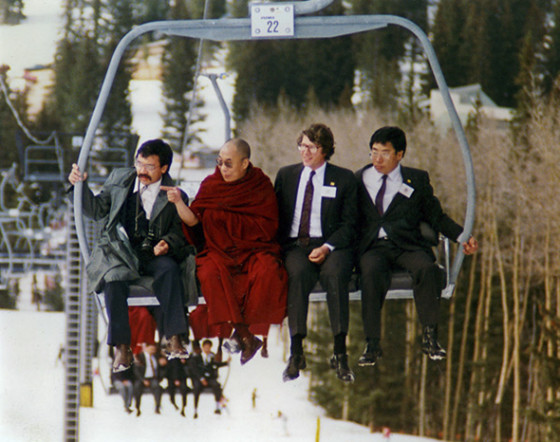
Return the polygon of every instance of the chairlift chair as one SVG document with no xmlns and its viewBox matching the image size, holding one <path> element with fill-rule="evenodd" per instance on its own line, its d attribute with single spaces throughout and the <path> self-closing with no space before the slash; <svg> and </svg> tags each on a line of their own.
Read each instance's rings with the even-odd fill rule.
<svg viewBox="0 0 560 442">
<path fill-rule="evenodd" d="M 64 182 L 65 177 L 64 173 L 63 150 L 60 144 L 57 134 L 55 133 L 53 138 L 55 143 L 54 145 L 40 145 L 36 144 L 27 146 L 24 151 L 24 181 L 41 182 Z"/>
<path fill-rule="evenodd" d="M 474 169 L 466 136 L 455 108 L 434 50 L 426 34 L 415 24 L 404 18 L 391 15 L 334 16 L 300 16 L 318 11 L 332 2 L 332 0 L 309 0 L 283 4 L 293 7 L 293 35 L 284 38 L 329 38 L 384 28 L 390 25 L 404 28 L 412 33 L 418 40 L 426 55 L 440 91 L 458 141 L 466 174 L 467 200 L 463 234 L 459 240 L 466 240 L 470 235 L 474 222 L 475 198 Z M 217 41 L 252 40 L 251 29 L 251 18 L 240 19 L 198 20 L 186 20 L 151 22 L 139 25 L 127 33 L 119 42 L 110 61 L 99 95 L 84 138 L 77 163 L 80 170 L 86 171 L 89 153 L 115 78 L 123 54 L 132 41 L 144 34 L 151 32 L 173 36 L 179 36 Z M 77 357 L 73 357 L 72 361 L 77 365 L 68 364 L 66 368 L 67 392 L 65 428 L 67 432 L 77 431 L 77 415 L 78 407 L 72 399 L 81 387 L 77 382 L 80 366 L 87 364 L 87 359 L 82 359 L 79 352 L 79 344 L 73 336 L 79 336 L 83 321 L 78 302 L 67 303 L 67 347 L 76 350 Z M 89 248 L 87 243 L 82 208 L 82 182 L 77 182 L 74 194 L 74 219 L 81 256 L 86 263 L 90 260 Z M 464 257 L 463 251 L 460 247 L 453 259 L 453 264 L 447 267 L 448 279 L 442 296 L 451 297 Z M 391 290 L 387 298 L 399 298 L 397 290 Z M 69 289 L 69 298 L 74 299 L 74 292 Z M 412 291 L 408 290 L 405 297 L 412 297 Z M 358 297 L 357 291 L 352 294 L 353 299 Z M 80 292 L 85 295 L 83 288 Z"/>
<path fill-rule="evenodd" d="M 467 203 L 462 239 L 468 238 L 474 222 L 475 190 L 473 165 L 466 136 L 450 96 L 449 91 L 433 48 L 426 35 L 417 25 L 404 18 L 390 15 L 332 16 L 297 16 L 298 8 L 307 2 L 295 2 L 296 14 L 294 18 L 294 35 L 286 38 L 329 38 L 384 28 L 390 25 L 402 27 L 413 33 L 418 39 L 427 57 L 441 93 L 460 146 L 464 165 L 466 171 Z M 86 170 L 89 153 L 95 133 L 99 125 L 119 63 L 127 47 L 134 39 L 148 32 L 158 32 L 163 34 L 220 41 L 249 40 L 254 39 L 251 34 L 251 18 L 204 20 L 186 20 L 151 22 L 136 27 L 124 36 L 117 46 L 110 63 L 80 151 L 78 165 L 81 170 Z M 449 242 L 443 241 L 446 285 L 442 293 L 443 298 L 450 298 L 454 290 L 456 281 L 464 256 L 462 250 L 458 249 L 451 266 L 449 255 Z M 82 211 L 82 183 L 78 182 L 74 194 L 74 214 L 81 253 L 85 261 L 89 261 L 89 249 L 85 240 L 85 235 Z M 387 299 L 404 299 L 412 297 L 410 277 L 405 274 L 395 274 Z M 155 296 L 144 290 L 132 287 L 128 305 L 156 305 Z M 312 294 L 311 299 L 321 301 L 325 299 L 325 293 L 317 286 L 318 291 Z M 351 292 L 351 299 L 360 299 L 359 286 L 353 286 Z M 146 296 L 136 297 L 134 293 L 141 293 Z"/>
</svg>

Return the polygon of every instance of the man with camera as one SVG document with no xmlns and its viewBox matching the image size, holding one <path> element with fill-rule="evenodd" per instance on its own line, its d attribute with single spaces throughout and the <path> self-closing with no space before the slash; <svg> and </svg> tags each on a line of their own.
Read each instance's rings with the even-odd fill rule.
<svg viewBox="0 0 560 442">
<path fill-rule="evenodd" d="M 104 292 L 109 321 L 108 344 L 115 347 L 114 372 L 124 371 L 131 367 L 133 359 L 130 343 L 130 331 L 127 298 L 129 294 L 129 284 L 141 276 L 153 276 L 152 288 L 160 304 L 162 321 L 161 328 L 168 342 L 167 349 L 168 358 L 186 358 L 187 354 L 180 336 L 188 332 L 183 295 L 184 291 L 179 264 L 187 254 L 187 246 L 175 205 L 168 201 L 167 193 L 159 187 L 174 185 L 169 173 L 173 154 L 169 145 L 159 138 L 142 143 L 137 153 L 134 168 L 119 168 L 112 171 L 99 193 L 95 196 L 85 182 L 83 188 L 83 209 L 85 215 L 95 220 L 106 220 L 87 267 L 88 280 L 90 289 Z M 87 173 L 82 174 L 75 163 L 68 178 L 72 185 L 87 178 Z M 183 192 L 182 197 L 188 202 L 188 196 Z"/>
</svg>

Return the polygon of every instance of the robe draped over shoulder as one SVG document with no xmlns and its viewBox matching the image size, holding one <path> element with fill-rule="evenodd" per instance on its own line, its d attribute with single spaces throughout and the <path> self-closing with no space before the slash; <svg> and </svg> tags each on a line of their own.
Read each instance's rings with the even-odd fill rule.
<svg viewBox="0 0 560 442">
<path fill-rule="evenodd" d="M 287 290 L 287 275 L 281 260 L 281 249 L 276 238 L 278 227 L 278 205 L 271 181 L 259 168 L 249 165 L 246 175 L 233 183 L 224 181 L 218 168 L 202 182 L 198 193 L 190 207 L 201 222 L 205 245 L 197 256 L 197 275 L 201 285 L 201 290 L 208 306 L 208 324 L 228 322 L 247 325 L 281 323 L 285 315 Z"/>
</svg>

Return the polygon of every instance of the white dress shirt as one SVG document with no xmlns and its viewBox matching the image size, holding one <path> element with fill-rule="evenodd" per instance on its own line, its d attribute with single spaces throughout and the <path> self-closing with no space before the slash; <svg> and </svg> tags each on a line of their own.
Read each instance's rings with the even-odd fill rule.
<svg viewBox="0 0 560 442">
<path fill-rule="evenodd" d="M 383 201 L 383 212 L 385 212 L 403 184 L 403 181 L 400 164 L 387 175 L 386 186 Z M 382 184 L 382 180 L 383 174 L 377 171 L 374 166 L 365 170 L 362 176 L 363 182 L 369 194 L 371 199 L 374 203 L 378 192 Z M 385 230 L 381 227 L 378 237 L 382 238 L 387 236 Z"/>
<path fill-rule="evenodd" d="M 150 220 L 152 210 L 156 199 L 160 191 L 161 182 L 161 178 L 157 181 L 146 186 L 140 183 L 140 187 L 138 185 L 138 178 L 136 178 L 134 192 L 136 192 L 140 189 L 140 196 L 142 201 L 142 205 L 146 214 L 146 219 Z"/>
<path fill-rule="evenodd" d="M 146 368 L 144 377 L 147 378 L 155 378 L 156 376 L 156 371 L 157 361 L 154 355 L 152 355 L 146 352 L 144 352 L 145 357 L 146 361 Z"/>
<path fill-rule="evenodd" d="M 311 213 L 310 218 L 310 238 L 318 238 L 322 237 L 321 218 L 322 190 L 327 162 L 325 162 L 322 166 L 315 170 L 315 174 L 312 179 L 314 188 Z M 295 209 L 290 232 L 290 237 L 294 238 L 298 237 L 299 228 L 305 191 L 308 180 L 312 170 L 310 167 L 304 167 L 301 173 L 297 195 Z"/>
</svg>

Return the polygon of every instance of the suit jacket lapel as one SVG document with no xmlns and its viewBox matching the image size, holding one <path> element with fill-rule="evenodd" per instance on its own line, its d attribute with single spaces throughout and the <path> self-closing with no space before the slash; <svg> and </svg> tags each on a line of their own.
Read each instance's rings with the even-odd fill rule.
<svg viewBox="0 0 560 442">
<path fill-rule="evenodd" d="M 324 176 L 324 180 L 322 184 L 321 188 L 314 190 L 322 193 L 322 186 L 337 187 L 336 176 L 335 178 L 334 168 L 327 162 Z M 328 216 L 328 212 L 334 198 L 321 198 L 321 221 L 322 225 L 327 225 Z"/>
<path fill-rule="evenodd" d="M 359 179 L 362 193 L 366 196 L 365 201 L 368 205 L 368 211 L 372 211 L 373 212 L 378 213 L 377 209 L 372 198 L 367 189 L 363 180 L 363 175 L 365 171 L 374 166 L 371 164 L 368 165 L 362 168 L 359 174 Z"/>
<path fill-rule="evenodd" d="M 107 225 L 109 226 L 114 224 L 119 218 L 120 213 L 122 208 L 125 203 L 132 185 L 134 185 L 136 174 L 135 170 L 131 170 L 130 175 L 124 177 L 120 186 L 116 186 L 115 190 L 113 190 L 113 194 L 112 199 L 113 201 Z"/>
<path fill-rule="evenodd" d="M 390 204 L 385 213 L 386 214 L 390 213 L 394 208 L 407 199 L 409 199 L 402 194 L 403 193 L 397 192 Z M 403 180 L 403 184 L 407 184 L 409 186 L 414 188 L 414 184 L 413 182 L 408 168 L 401 166 L 401 173 Z"/>
<path fill-rule="evenodd" d="M 284 183 L 284 186 L 286 186 L 286 195 L 291 195 L 293 199 L 292 199 L 290 207 L 292 212 L 291 216 L 286 219 L 293 219 L 293 215 L 294 215 L 298 192 L 300 179 L 301 179 L 301 174 L 304 167 L 303 164 L 299 164 L 298 166 L 293 168 L 291 172 L 291 176 L 288 177 L 287 182 Z"/>
<path fill-rule="evenodd" d="M 168 202 L 167 193 L 163 191 L 160 191 L 155 200 L 150 218 L 150 223 L 154 221 Z M 162 185 L 167 186 L 173 186 L 173 182 L 168 175 L 164 175 L 162 179 Z"/>
</svg>

